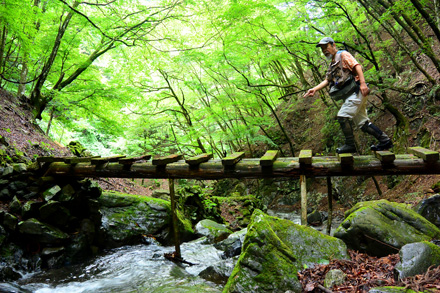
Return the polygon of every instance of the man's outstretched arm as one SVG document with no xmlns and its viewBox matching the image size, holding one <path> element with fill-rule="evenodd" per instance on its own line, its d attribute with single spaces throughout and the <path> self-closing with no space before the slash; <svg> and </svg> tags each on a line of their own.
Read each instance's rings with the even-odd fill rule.
<svg viewBox="0 0 440 293">
<path fill-rule="evenodd" d="M 309 96 L 313 96 L 316 92 L 327 86 L 329 83 L 327 79 L 326 79 L 319 84 L 313 88 L 308 90 L 303 96 L 304 98 Z"/>
</svg>

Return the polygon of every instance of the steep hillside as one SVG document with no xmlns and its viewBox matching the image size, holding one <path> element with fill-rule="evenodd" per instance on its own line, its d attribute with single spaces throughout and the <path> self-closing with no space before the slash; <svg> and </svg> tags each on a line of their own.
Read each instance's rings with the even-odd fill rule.
<svg viewBox="0 0 440 293">
<path fill-rule="evenodd" d="M 72 154 L 68 148 L 54 141 L 47 137 L 40 127 L 31 120 L 32 114 L 25 100 L 20 101 L 11 94 L 3 89 L 0 89 L 0 167 L 3 163 L 20 162 L 28 162 L 34 160 L 36 156 L 71 156 Z M 142 186 L 130 180 L 114 178 L 96 180 L 104 190 L 113 190 L 132 194 L 147 195 L 151 195 L 151 189 Z"/>
</svg>

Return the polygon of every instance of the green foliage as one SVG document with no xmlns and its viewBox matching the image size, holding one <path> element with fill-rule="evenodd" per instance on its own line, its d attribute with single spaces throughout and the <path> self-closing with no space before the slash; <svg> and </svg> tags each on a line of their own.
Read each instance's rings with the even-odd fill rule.
<svg viewBox="0 0 440 293">
<path fill-rule="evenodd" d="M 411 48 L 410 54 L 427 54 L 433 38 L 413 44 L 409 36 L 401 40 L 383 37 L 385 28 L 394 36 L 406 34 L 406 30 L 393 17 L 393 13 L 408 15 L 423 27 L 427 22 L 409 1 L 399 0 L 390 8 L 375 6 L 370 9 L 362 5 L 363 1 L 316 1 L 302 0 L 291 2 L 273 0 L 267 1 L 159 1 L 158 5 L 154 2 L 137 0 L 115 1 L 103 6 L 81 3 L 74 12 L 61 1 L 29 1 L 5 0 L 0 7 L 1 32 L 5 34 L 1 69 L 5 78 L 1 83 L 4 88 L 16 92 L 19 80 L 27 67 L 28 73 L 24 78 L 28 81 L 47 74 L 42 86 L 39 102 L 47 102 L 40 127 L 47 128 L 48 121 L 52 119 L 50 134 L 56 140 L 66 144 L 72 140 L 78 140 L 94 154 L 105 155 L 120 153 L 135 155 L 147 153 L 163 155 L 178 152 L 194 154 L 209 150 L 218 156 L 245 148 L 254 154 L 262 145 L 272 148 L 284 147 L 290 140 L 301 141 L 314 129 L 307 128 L 300 138 L 292 138 L 284 133 L 291 110 L 303 99 L 293 97 L 287 106 L 283 99 L 288 99 L 290 93 L 309 88 L 324 78 L 327 63 L 314 44 L 324 35 L 331 35 L 340 47 L 346 46 L 362 64 L 367 80 L 381 85 L 377 90 L 378 95 L 394 85 L 409 86 L 416 70 L 405 48 Z M 326 122 L 323 128 L 325 151 L 331 150 L 339 138 L 338 127 L 328 110 L 325 116 Z M 55 42 L 60 26 L 70 12 L 72 17 L 57 47 Z M 26 83 L 26 94 L 35 98 L 36 90 L 35 83 Z M 44 72 L 51 52 L 58 50 L 48 71 Z M 440 94 L 437 85 L 429 89 L 434 101 Z"/>
<path fill-rule="evenodd" d="M 185 216 L 191 220 L 194 225 L 202 219 L 210 219 L 217 222 L 222 222 L 224 221 L 220 214 L 219 205 L 215 198 L 211 197 L 210 192 L 210 188 L 204 187 L 194 184 L 187 184 L 187 181 L 179 181 L 179 188 L 175 191 L 178 197 L 179 205 L 184 212 Z"/>
</svg>

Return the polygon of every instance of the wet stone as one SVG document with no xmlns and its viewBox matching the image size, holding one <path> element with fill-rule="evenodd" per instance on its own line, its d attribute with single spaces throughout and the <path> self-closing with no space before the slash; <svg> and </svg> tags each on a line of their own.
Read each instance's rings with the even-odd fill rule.
<svg viewBox="0 0 440 293">
<path fill-rule="evenodd" d="M 22 217 L 26 219 L 28 218 L 37 217 L 39 214 L 39 209 L 43 204 L 43 202 L 37 202 L 32 200 L 28 200 L 23 206 L 22 211 Z"/>
<path fill-rule="evenodd" d="M 7 188 L 3 188 L 5 189 L 0 190 L 0 200 L 10 200 L 12 196 L 10 192 Z"/>
<path fill-rule="evenodd" d="M 20 191 L 25 189 L 28 185 L 26 182 L 18 181 L 14 181 L 16 182 L 12 182 L 9 186 L 9 189 L 12 191 Z"/>
<path fill-rule="evenodd" d="M 429 198 L 422 200 L 415 208 L 416 212 L 418 213 L 435 225 L 440 228 L 440 193 Z"/>
<path fill-rule="evenodd" d="M 21 202 L 18 200 L 16 196 L 14 196 L 13 200 L 10 202 L 9 207 L 10 211 L 14 213 L 21 214 L 22 206 Z"/>
<path fill-rule="evenodd" d="M 47 201 L 52 200 L 61 190 L 61 188 L 57 185 L 54 186 L 46 190 L 43 194 L 43 196 L 46 202 Z"/>
<path fill-rule="evenodd" d="M 8 185 L 9 185 L 9 180 L 4 179 L 0 179 L 0 187 L 4 187 Z"/>
<path fill-rule="evenodd" d="M 5 176 L 11 175 L 12 174 L 14 170 L 12 166 L 8 166 L 4 168 L 3 173 L 2 175 Z"/>
<path fill-rule="evenodd" d="M 24 199 L 29 200 L 38 198 L 38 193 L 36 192 L 27 192 L 29 193 L 25 193 L 23 196 Z"/>
<path fill-rule="evenodd" d="M 57 255 L 65 251 L 65 248 L 63 247 L 47 247 L 49 248 L 44 248 L 41 253 L 42 256 L 50 256 Z"/>
<path fill-rule="evenodd" d="M 0 247 L 2 247 L 7 237 L 7 233 L 4 227 L 0 225 Z"/>
<path fill-rule="evenodd" d="M 65 240 L 69 238 L 69 235 L 54 227 L 50 225 L 42 223 L 36 219 L 32 218 L 25 221 L 20 222 L 18 226 L 19 232 L 23 234 L 27 234 L 30 236 L 35 237 L 36 240 L 45 243 L 58 243 Z"/>
<path fill-rule="evenodd" d="M 58 202 L 56 201 L 50 201 L 47 203 L 40 207 L 39 212 L 40 210 L 40 215 L 42 219 L 52 224 L 54 224 L 58 226 L 63 226 L 67 223 L 70 216 L 70 212 Z"/>
<path fill-rule="evenodd" d="M 8 229 L 12 231 L 13 231 L 16 229 L 18 222 L 18 218 L 13 215 L 9 213 L 5 213 L 3 219 L 3 226 Z"/>
<path fill-rule="evenodd" d="M 22 172 L 26 172 L 27 171 L 27 167 L 26 164 L 22 163 L 16 163 L 18 164 L 13 164 L 13 166 L 12 166 L 14 171 L 18 173 Z"/>
<path fill-rule="evenodd" d="M 21 278 L 21 275 L 17 272 L 14 271 L 11 267 L 4 265 L 0 265 L 0 282 L 13 281 L 17 280 Z M 7 291 L 10 292 L 16 292 L 14 291 Z"/>
<path fill-rule="evenodd" d="M 73 196 L 74 196 L 75 192 L 74 188 L 69 184 L 65 186 L 64 186 L 61 191 L 60 198 L 59 196 L 59 201 L 64 202 L 66 202 L 72 200 Z"/>
</svg>

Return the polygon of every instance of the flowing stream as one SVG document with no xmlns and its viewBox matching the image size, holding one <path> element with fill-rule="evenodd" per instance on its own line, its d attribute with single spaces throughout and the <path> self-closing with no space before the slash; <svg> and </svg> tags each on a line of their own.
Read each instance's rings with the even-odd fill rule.
<svg viewBox="0 0 440 293">
<path fill-rule="evenodd" d="M 173 252 L 175 247 L 164 247 L 154 242 L 149 245 L 126 246 L 108 251 L 87 262 L 58 269 L 37 272 L 24 275 L 18 282 L 8 283 L 0 283 L 0 292 L 31 292 L 44 293 L 54 292 L 59 293 L 98 292 L 102 293 L 113 292 L 222 292 L 223 285 L 212 283 L 198 276 L 201 271 L 214 264 L 223 261 L 221 257 L 223 252 L 211 245 L 203 244 L 202 237 L 201 239 L 181 244 L 181 253 L 184 260 L 196 265 L 177 264 L 165 258 L 163 254 Z M 300 216 L 291 212 L 268 211 L 269 215 L 291 220 L 296 224 L 300 224 Z M 229 259 L 231 268 L 234 266 L 233 260 Z"/>
<path fill-rule="evenodd" d="M 220 256 L 222 252 L 210 245 L 205 245 L 198 241 L 181 244 L 181 251 L 183 259 L 196 265 L 191 266 L 176 264 L 164 258 L 164 253 L 170 253 L 174 251 L 174 247 L 163 247 L 157 244 L 128 246 L 112 250 L 88 262 L 77 265 L 56 269 L 26 275 L 17 282 L 5 284 L 0 283 L 0 292 L 35 292 L 39 293 L 52 292 L 60 293 L 97 292 L 221 292 L 223 286 L 207 281 L 197 276 L 202 270 L 221 260 Z"/>
</svg>

